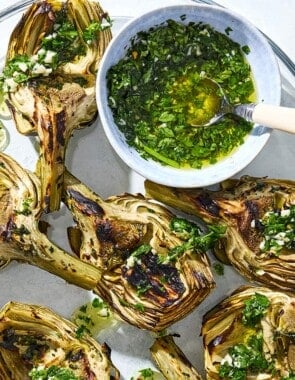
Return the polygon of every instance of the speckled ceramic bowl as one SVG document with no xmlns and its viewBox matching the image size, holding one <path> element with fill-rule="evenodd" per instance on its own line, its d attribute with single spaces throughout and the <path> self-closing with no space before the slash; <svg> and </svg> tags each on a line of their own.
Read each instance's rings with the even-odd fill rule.
<svg viewBox="0 0 295 380">
<path fill-rule="evenodd" d="M 194 5 L 171 6 L 153 10 L 130 21 L 113 39 L 107 49 L 101 62 L 97 80 L 97 101 L 102 125 L 111 145 L 125 163 L 142 176 L 152 181 L 169 186 L 182 187 L 199 187 L 215 184 L 236 174 L 247 166 L 257 155 L 265 145 L 270 135 L 271 130 L 263 126 L 255 125 L 252 131 L 243 144 L 229 156 L 215 164 L 199 169 L 178 169 L 162 165 L 152 160 L 143 159 L 140 154 L 126 143 L 124 136 L 119 130 L 113 119 L 112 112 L 108 105 L 108 95 L 106 77 L 109 68 L 115 64 L 125 55 L 131 40 L 138 32 L 149 29 L 164 22 L 168 19 L 173 19 L 180 22 L 182 15 L 186 15 L 185 23 L 191 22 L 202 22 L 208 24 L 216 30 L 222 33 L 229 27 L 231 28 L 230 38 L 242 45 L 248 45 L 250 49 L 247 59 L 251 66 L 258 95 L 258 100 L 275 105 L 280 104 L 281 94 L 281 80 L 277 60 L 270 46 L 261 33 L 249 22 L 235 13 L 220 7 L 195 4 Z"/>
</svg>

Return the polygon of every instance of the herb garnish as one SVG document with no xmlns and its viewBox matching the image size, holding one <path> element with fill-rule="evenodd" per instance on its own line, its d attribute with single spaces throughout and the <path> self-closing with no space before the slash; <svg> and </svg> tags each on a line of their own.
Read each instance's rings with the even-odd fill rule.
<svg viewBox="0 0 295 380">
<path fill-rule="evenodd" d="M 84 334 L 89 334 L 95 336 L 102 330 L 115 324 L 116 322 L 110 309 L 108 305 L 103 300 L 96 296 L 92 301 L 82 305 L 74 312 L 71 319 L 78 327 L 76 331 L 76 338 L 82 338 Z"/>
<path fill-rule="evenodd" d="M 27 235 L 29 235 L 31 233 L 23 224 L 21 225 L 20 226 L 20 227 L 15 226 L 13 229 L 13 233 L 20 236 Z"/>
<path fill-rule="evenodd" d="M 245 344 L 241 343 L 229 348 L 228 352 L 231 358 L 231 364 L 227 361 L 221 364 L 219 370 L 219 375 L 221 378 L 233 380 L 246 380 L 248 374 L 256 374 L 260 372 L 268 373 L 272 373 L 274 366 L 272 360 L 268 360 L 265 356 L 263 350 L 263 338 L 261 334 L 256 334 L 250 336 Z"/>
<path fill-rule="evenodd" d="M 221 378 L 236 380 L 245 380 L 249 374 L 255 374 L 262 372 L 271 373 L 274 369 L 274 365 L 272 360 L 266 358 L 263 349 L 263 335 L 258 327 L 256 334 L 252 334 L 247 340 L 246 343 L 240 343 L 228 349 L 229 359 L 222 362 L 219 369 L 219 374 Z M 248 299 L 244 301 L 245 305 L 242 314 L 242 324 L 251 328 L 257 327 L 270 304 L 270 302 L 266 296 L 257 292 Z"/>
<path fill-rule="evenodd" d="M 63 368 L 54 365 L 48 368 L 34 368 L 30 371 L 29 375 L 32 380 L 81 380 L 81 378 L 77 377 L 73 372 L 73 371 L 67 368 Z"/>
<path fill-rule="evenodd" d="M 139 371 L 144 378 L 152 377 L 153 375 L 153 370 L 149 368 L 145 368 L 147 369 L 143 369 Z"/>
<path fill-rule="evenodd" d="M 141 370 L 139 370 L 136 375 L 137 376 L 132 376 L 130 380 L 149 380 L 164 379 L 163 375 L 162 375 L 158 372 L 157 372 L 150 368 L 145 368 Z"/>
<path fill-rule="evenodd" d="M 196 224 L 185 219 L 176 217 L 171 220 L 170 227 L 176 234 L 182 237 L 185 241 L 182 245 L 172 248 L 169 252 L 167 256 L 160 256 L 159 259 L 160 262 L 165 263 L 170 262 L 175 260 L 185 252 L 191 250 L 205 252 L 213 248 L 215 244 L 224 234 L 226 230 L 226 226 L 222 225 L 208 225 L 208 233 L 203 233 L 200 229 Z"/>
<path fill-rule="evenodd" d="M 253 296 L 248 299 L 244 301 L 245 306 L 243 310 L 242 321 L 245 326 L 254 327 L 259 323 L 267 310 L 270 304 L 270 302 L 268 298 L 264 295 L 259 293 L 255 293 Z"/>
<path fill-rule="evenodd" d="M 224 265 L 221 263 L 217 262 L 213 264 L 214 271 L 215 271 L 217 275 L 222 276 L 224 275 Z"/>
<path fill-rule="evenodd" d="M 218 124 L 211 128 L 192 128 L 189 124 L 187 118 L 189 108 L 197 108 L 200 100 L 197 95 L 188 94 L 187 87 L 197 88 L 198 82 L 205 76 L 214 79 L 221 84 L 231 103 L 249 102 L 254 90 L 249 64 L 245 61 L 243 53 L 248 51 L 246 47 L 242 48 L 225 34 L 219 33 L 207 25 L 191 23 L 185 25 L 172 20 L 167 20 L 167 25 L 156 27 L 138 34 L 127 51 L 126 56 L 110 69 L 107 75 L 109 95 L 109 104 L 117 124 L 125 136 L 128 144 L 136 148 L 144 158 L 151 158 L 170 166 L 200 168 L 206 164 L 215 162 L 229 153 L 243 142 L 245 137 L 252 127 L 250 123 L 227 116 Z"/>
<path fill-rule="evenodd" d="M 62 10 L 55 13 L 56 18 L 51 32 L 42 39 L 40 48 L 34 56 L 21 55 L 17 55 L 7 62 L 0 77 L 0 92 L 14 92 L 20 83 L 26 83 L 31 79 L 42 76 L 48 76 L 59 66 L 65 63 L 73 61 L 78 56 L 82 56 L 86 54 L 87 45 L 91 45 L 97 37 L 97 33 L 111 27 L 111 20 L 106 13 L 100 22 L 94 21 L 87 26 L 83 31 L 79 31 L 75 25 L 67 18 L 67 14 L 63 8 Z"/>
<path fill-rule="evenodd" d="M 195 253 L 205 252 L 214 246 L 216 242 L 225 232 L 225 226 L 209 226 L 209 232 L 204 234 L 196 224 L 183 218 L 175 217 L 171 219 L 169 227 L 181 240 L 181 244 L 175 246 L 163 254 L 155 252 L 150 244 L 142 244 L 133 251 L 126 260 L 126 264 L 122 266 L 122 274 L 129 284 L 136 288 L 137 295 L 140 297 L 149 293 L 154 293 L 163 297 L 168 297 L 171 292 L 175 294 L 182 295 L 185 289 L 179 275 L 179 271 L 175 267 L 174 262 L 186 252 L 191 251 Z M 141 306 L 134 308 L 140 310 Z"/>
<path fill-rule="evenodd" d="M 295 206 L 291 205 L 288 209 L 267 212 L 261 220 L 259 220 L 259 229 L 262 230 L 263 240 L 260 246 L 261 252 L 270 252 L 276 255 L 279 255 L 283 248 L 288 249 L 295 249 Z"/>
<path fill-rule="evenodd" d="M 26 198 L 28 199 L 23 200 L 22 204 L 22 208 L 19 210 L 15 210 L 16 215 L 17 214 L 21 214 L 27 216 L 31 214 L 32 212 L 31 208 L 31 204 L 33 201 L 33 199 L 31 198 Z"/>
<path fill-rule="evenodd" d="M 289 375 L 282 378 L 281 380 L 295 380 L 295 373 L 290 373 Z"/>
<path fill-rule="evenodd" d="M 91 44 L 96 38 L 97 37 L 97 33 L 104 30 L 108 28 L 112 25 L 112 22 L 109 16 L 106 13 L 104 21 L 104 23 L 100 22 L 93 21 L 83 32 L 83 39 L 87 44 Z"/>
</svg>

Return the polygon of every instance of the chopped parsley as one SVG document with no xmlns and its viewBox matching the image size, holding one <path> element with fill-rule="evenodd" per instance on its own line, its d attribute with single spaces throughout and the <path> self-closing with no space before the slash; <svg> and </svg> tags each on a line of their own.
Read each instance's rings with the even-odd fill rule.
<svg viewBox="0 0 295 380">
<path fill-rule="evenodd" d="M 258 221 L 253 221 L 254 229 L 259 224 L 258 228 L 262 231 L 263 239 L 260 245 L 260 250 L 263 252 L 269 252 L 274 254 L 279 255 L 283 248 L 290 250 L 295 248 L 295 206 L 291 204 L 290 208 L 285 209 L 277 211 L 271 211 L 266 213 L 262 219 Z"/>
<path fill-rule="evenodd" d="M 80 339 L 83 338 L 84 334 L 88 334 L 90 335 L 91 333 L 89 329 L 87 328 L 85 324 L 81 324 L 80 327 L 79 325 L 76 331 L 76 338 Z"/>
<path fill-rule="evenodd" d="M 124 58 L 110 68 L 107 74 L 108 99 L 115 121 L 123 133 L 129 145 L 134 147 L 144 158 L 151 158 L 164 164 L 178 168 L 183 167 L 200 168 L 205 165 L 214 163 L 228 154 L 242 143 L 253 126 L 247 122 L 228 115 L 212 128 L 191 128 L 190 117 L 211 107 L 203 93 L 198 91 L 198 85 L 204 77 L 209 77 L 220 84 L 231 103 L 247 103 L 253 98 L 254 88 L 250 67 L 243 55 L 248 49 L 234 42 L 226 35 L 213 30 L 210 26 L 191 22 L 186 25 L 172 20 L 167 20 L 166 24 L 141 32 L 132 40 Z"/>
<path fill-rule="evenodd" d="M 76 310 L 74 312 L 71 319 L 78 326 L 76 332 L 76 336 L 78 339 L 83 337 L 84 334 L 89 334 L 93 336 L 98 335 L 100 331 L 106 328 L 113 326 L 116 322 L 112 312 L 107 304 L 103 300 L 96 296 L 93 300 L 82 305 Z"/>
<path fill-rule="evenodd" d="M 250 49 L 248 45 L 243 45 L 245 46 L 241 46 L 243 47 L 241 48 L 245 54 L 249 54 L 250 53 Z"/>
<path fill-rule="evenodd" d="M 97 37 L 97 33 L 104 30 L 108 28 L 112 25 L 112 22 L 109 16 L 106 13 L 104 21 L 104 23 L 100 23 L 95 21 L 91 22 L 87 28 L 83 31 L 82 36 L 83 34 L 83 39 L 87 44 L 91 44 L 96 38 Z"/>
<path fill-rule="evenodd" d="M 169 262 L 174 261 L 185 252 L 191 250 L 205 252 L 213 248 L 215 244 L 224 234 L 226 230 L 226 227 L 222 225 L 208 225 L 208 233 L 203 233 L 197 225 L 185 219 L 176 217 L 171 220 L 170 226 L 171 230 L 175 232 L 178 236 L 182 237 L 186 241 L 181 245 L 177 246 L 171 249 L 166 257 L 160 255 L 160 261 L 165 263 Z"/>
<path fill-rule="evenodd" d="M 163 253 L 156 252 L 150 244 L 142 244 L 129 254 L 126 260 L 126 264 L 121 267 L 123 277 L 135 288 L 138 296 L 141 297 L 149 293 L 168 298 L 171 292 L 180 296 L 185 290 L 179 271 L 175 266 L 175 261 L 179 258 L 186 252 L 192 252 L 197 254 L 204 252 L 213 247 L 217 240 L 225 233 L 225 226 L 209 226 L 209 233 L 203 233 L 196 224 L 182 218 L 175 217 L 170 220 L 170 229 L 179 239 L 180 243 L 172 248 Z M 139 304 L 133 305 L 125 305 L 130 306 L 140 311 L 143 311 L 144 305 Z"/>
<path fill-rule="evenodd" d="M 138 302 L 134 305 L 134 308 L 139 311 L 143 312 L 145 311 L 145 307 L 142 303 Z"/>
<path fill-rule="evenodd" d="M 19 227 L 15 226 L 15 228 L 13 228 L 13 233 L 20 236 L 27 235 L 29 235 L 31 232 L 27 229 L 29 228 L 25 227 L 23 224 Z"/>
<path fill-rule="evenodd" d="M 135 376 L 132 376 L 130 380 L 164 380 L 164 376 L 158 372 L 157 372 L 150 368 L 144 368 L 146 369 L 139 370 Z"/>
<path fill-rule="evenodd" d="M 295 380 L 295 373 L 291 373 L 287 376 L 281 378 L 283 379 L 280 380 Z"/>
<path fill-rule="evenodd" d="M 34 368 L 30 371 L 29 375 L 32 380 L 82 380 L 81 378 L 76 376 L 73 371 L 67 368 L 63 368 L 54 365 L 48 368 Z"/>
<path fill-rule="evenodd" d="M 228 350 L 229 359 L 224 361 L 220 366 L 219 371 L 219 376 L 224 379 L 233 380 L 246 380 L 249 375 L 257 374 L 261 372 L 266 373 L 271 373 L 274 369 L 274 365 L 272 360 L 268 360 L 265 356 L 263 349 L 263 339 L 262 334 L 256 334 L 250 336 L 245 344 L 241 343 L 235 345 Z"/>
<path fill-rule="evenodd" d="M 224 275 L 224 265 L 222 263 L 216 262 L 213 264 L 213 268 L 217 275 L 222 276 Z"/>
<path fill-rule="evenodd" d="M 244 302 L 245 306 L 243 310 L 242 319 L 242 321 L 245 326 L 254 327 L 259 323 L 267 310 L 270 304 L 270 302 L 268 298 L 264 295 L 259 293 L 255 293 L 255 294 Z"/>
<path fill-rule="evenodd" d="M 143 378 L 151 378 L 153 375 L 153 370 L 149 368 L 145 368 L 147 369 L 143 369 L 139 371 Z"/>
<path fill-rule="evenodd" d="M 213 248 L 218 239 L 219 239 L 225 234 L 226 227 L 222 225 L 214 225 L 208 226 L 208 233 L 203 233 L 196 224 L 183 218 L 176 217 L 170 220 L 170 229 L 185 242 L 169 250 L 168 255 L 158 255 L 158 263 L 167 264 L 174 261 L 185 252 L 191 250 L 205 252 Z M 131 253 L 127 260 L 127 266 L 129 267 L 134 266 L 135 263 L 140 262 L 142 256 L 148 254 L 153 248 L 147 244 L 143 244 Z"/>
<path fill-rule="evenodd" d="M 19 210 L 15 210 L 16 215 L 17 214 L 21 214 L 27 216 L 31 214 L 32 212 L 31 208 L 31 204 L 33 201 L 33 199 L 31 198 L 26 198 L 28 199 L 23 200 L 22 204 L 22 208 Z"/>
<path fill-rule="evenodd" d="M 256 333 L 251 335 L 250 336 L 245 343 L 239 343 L 229 348 L 227 354 L 221 363 L 219 370 L 219 377 L 230 380 L 246 380 L 248 376 L 260 373 L 272 373 L 274 370 L 274 364 L 272 359 L 267 358 L 263 350 L 263 336 L 259 326 L 257 329 L 259 323 L 263 317 L 269 306 L 270 302 L 266 296 L 257 292 L 248 299 L 244 301 L 244 308 L 242 314 L 242 324 L 251 328 L 257 328 Z"/>
<path fill-rule="evenodd" d="M 98 32 L 110 27 L 111 21 L 106 13 L 102 21 L 93 21 L 83 31 L 79 31 L 72 21 L 68 20 L 65 8 L 55 13 L 55 20 L 51 32 L 43 37 L 40 48 L 33 57 L 25 54 L 16 56 L 7 62 L 0 77 L 0 91 L 5 93 L 16 91 L 18 85 L 22 83 L 26 83 L 31 79 L 42 76 L 49 76 L 59 66 L 65 63 L 73 61 L 76 57 L 86 55 L 87 45 L 92 44 L 96 37 Z"/>
<path fill-rule="evenodd" d="M 228 27 L 225 29 L 225 33 L 228 35 L 234 30 L 230 27 Z"/>
</svg>

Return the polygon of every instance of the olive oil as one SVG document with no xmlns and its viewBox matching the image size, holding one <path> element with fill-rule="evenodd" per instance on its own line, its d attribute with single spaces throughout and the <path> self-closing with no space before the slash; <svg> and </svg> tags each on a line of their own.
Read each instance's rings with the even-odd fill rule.
<svg viewBox="0 0 295 380">
<path fill-rule="evenodd" d="M 220 108 L 222 95 L 219 90 L 218 86 L 211 81 L 204 78 L 204 79 L 194 73 L 190 73 L 185 78 L 181 78 L 176 81 L 172 94 L 174 104 L 178 104 L 181 109 L 183 110 L 186 121 L 188 125 L 204 125 L 217 113 Z"/>
</svg>

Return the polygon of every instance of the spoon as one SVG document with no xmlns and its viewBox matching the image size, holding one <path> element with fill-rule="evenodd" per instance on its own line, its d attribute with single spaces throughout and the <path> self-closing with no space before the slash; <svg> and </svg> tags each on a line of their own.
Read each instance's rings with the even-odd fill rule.
<svg viewBox="0 0 295 380">
<path fill-rule="evenodd" d="M 210 115 L 205 123 L 198 123 L 198 120 L 191 120 L 190 125 L 197 127 L 211 126 L 215 124 L 227 114 L 234 114 L 239 116 L 248 121 L 264 125 L 273 129 L 277 129 L 291 133 L 295 133 L 295 108 L 284 107 L 261 103 L 254 103 L 234 105 L 230 104 L 221 86 L 213 80 L 208 78 L 201 79 L 200 85 L 204 88 L 210 88 L 208 95 L 214 105 L 211 116 Z"/>
</svg>

